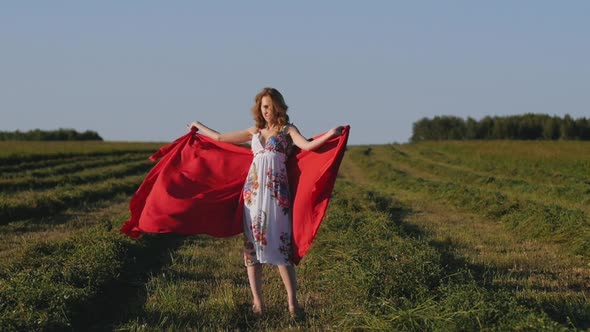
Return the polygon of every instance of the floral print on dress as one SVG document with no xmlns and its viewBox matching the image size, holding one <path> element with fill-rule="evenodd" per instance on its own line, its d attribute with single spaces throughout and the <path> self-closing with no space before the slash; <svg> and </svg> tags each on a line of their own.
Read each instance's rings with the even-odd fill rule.
<svg viewBox="0 0 590 332">
<path fill-rule="evenodd" d="M 285 258 L 285 262 L 290 262 L 291 260 L 292 255 L 291 234 L 290 234 L 286 232 L 282 232 L 280 236 L 280 240 L 281 244 L 279 247 L 279 251 L 283 254 Z"/>
<path fill-rule="evenodd" d="M 244 250 L 243 252 L 246 265 L 251 265 L 256 262 L 252 258 L 256 256 L 256 253 L 254 245 L 252 242 L 251 243 L 245 235 L 244 237 Z"/>
<path fill-rule="evenodd" d="M 253 163 L 248 174 L 247 180 L 244 187 L 243 194 L 244 201 L 247 206 L 251 206 L 255 201 L 259 186 L 258 177 L 258 173 L 257 168 L 255 163 Z"/>
<path fill-rule="evenodd" d="M 266 220 L 266 214 L 263 210 L 259 210 L 256 216 L 253 218 L 251 227 L 254 241 L 262 246 L 261 250 L 267 245 L 266 232 L 267 227 Z"/>
<path fill-rule="evenodd" d="M 251 146 L 254 157 L 243 188 L 243 217 L 244 245 L 243 252 L 245 265 L 250 266 L 255 264 L 264 263 L 279 265 L 292 265 L 292 213 L 286 162 L 291 149 L 292 142 L 284 126 L 277 134 L 268 138 L 266 144 L 263 146 L 259 132 L 252 136 Z"/>
<path fill-rule="evenodd" d="M 266 171 L 267 180 L 266 187 L 271 190 L 271 197 L 275 199 L 285 215 L 289 212 L 290 204 L 289 192 L 287 174 L 285 169 L 282 169 L 278 172 L 272 170 L 274 169 L 270 168 Z"/>
<path fill-rule="evenodd" d="M 267 140 L 264 146 L 264 151 L 279 152 L 288 155 L 291 151 L 292 146 L 291 139 L 285 132 L 286 126 L 285 126 L 275 135 L 270 136 Z M 258 132 L 257 137 L 262 146 L 260 139 L 260 135 Z"/>
</svg>

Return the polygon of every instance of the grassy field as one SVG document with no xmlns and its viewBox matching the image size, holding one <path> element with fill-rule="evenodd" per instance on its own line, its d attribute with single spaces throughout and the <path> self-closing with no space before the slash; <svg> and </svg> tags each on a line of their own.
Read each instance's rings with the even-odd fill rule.
<svg viewBox="0 0 590 332">
<path fill-rule="evenodd" d="M 301 320 L 290 319 L 286 307 L 286 297 L 277 269 L 265 266 L 263 290 L 269 312 L 259 319 L 249 313 L 250 293 L 241 255 L 242 238 L 216 239 L 205 236 L 144 235 L 139 241 L 118 234 L 119 227 L 128 217 L 128 200 L 152 165 L 146 158 L 161 145 L 156 143 L 0 142 L 0 160 L 0 331 L 82 330 L 86 331 L 267 330 L 389 330 L 412 331 L 437 330 L 589 330 L 590 322 L 590 144 L 582 142 L 497 142 L 425 142 L 417 144 L 350 147 L 345 155 L 328 212 L 310 252 L 298 267 L 299 297 L 306 314 Z"/>
</svg>

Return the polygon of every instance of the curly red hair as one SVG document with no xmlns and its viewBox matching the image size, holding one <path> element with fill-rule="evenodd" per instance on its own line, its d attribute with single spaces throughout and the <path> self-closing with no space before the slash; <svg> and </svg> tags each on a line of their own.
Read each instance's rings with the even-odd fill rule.
<svg viewBox="0 0 590 332">
<path fill-rule="evenodd" d="M 251 110 L 257 128 L 260 129 L 264 128 L 266 125 L 266 121 L 262 115 L 261 108 L 262 98 L 267 95 L 272 101 L 272 110 L 277 120 L 277 124 L 278 124 L 280 128 L 289 123 L 289 117 L 286 112 L 287 112 L 288 108 L 282 95 L 278 90 L 270 87 L 265 87 L 256 95 L 255 99 L 255 103 Z"/>
</svg>

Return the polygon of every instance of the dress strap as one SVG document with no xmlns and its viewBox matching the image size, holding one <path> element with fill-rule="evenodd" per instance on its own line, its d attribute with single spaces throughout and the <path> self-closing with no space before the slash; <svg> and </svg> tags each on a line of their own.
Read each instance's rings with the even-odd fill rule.
<svg viewBox="0 0 590 332">
<path fill-rule="evenodd" d="M 287 124 L 281 127 L 280 132 L 285 133 L 286 128 L 290 125 L 288 122 Z"/>
</svg>

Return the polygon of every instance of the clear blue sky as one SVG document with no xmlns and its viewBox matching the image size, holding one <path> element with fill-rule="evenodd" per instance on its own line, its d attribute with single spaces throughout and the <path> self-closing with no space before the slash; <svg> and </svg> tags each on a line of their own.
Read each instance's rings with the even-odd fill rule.
<svg viewBox="0 0 590 332">
<path fill-rule="evenodd" d="M 520 114 L 530 112 L 563 115 L 567 113 L 576 118 L 590 115 L 590 1 L 561 1 L 159 1 L 3 1 L 0 5 L 0 130 L 17 130 L 70 128 L 98 131 L 106 140 L 169 141 L 185 133 L 185 124 L 197 119 L 219 131 L 243 129 L 253 124 L 249 111 L 255 94 L 264 86 L 277 87 L 285 96 L 291 118 L 305 136 L 312 136 L 340 124 L 351 124 L 350 144 L 405 142 L 411 135 L 412 124 L 420 118 L 441 115 L 481 118 L 486 115 Z"/>
</svg>

